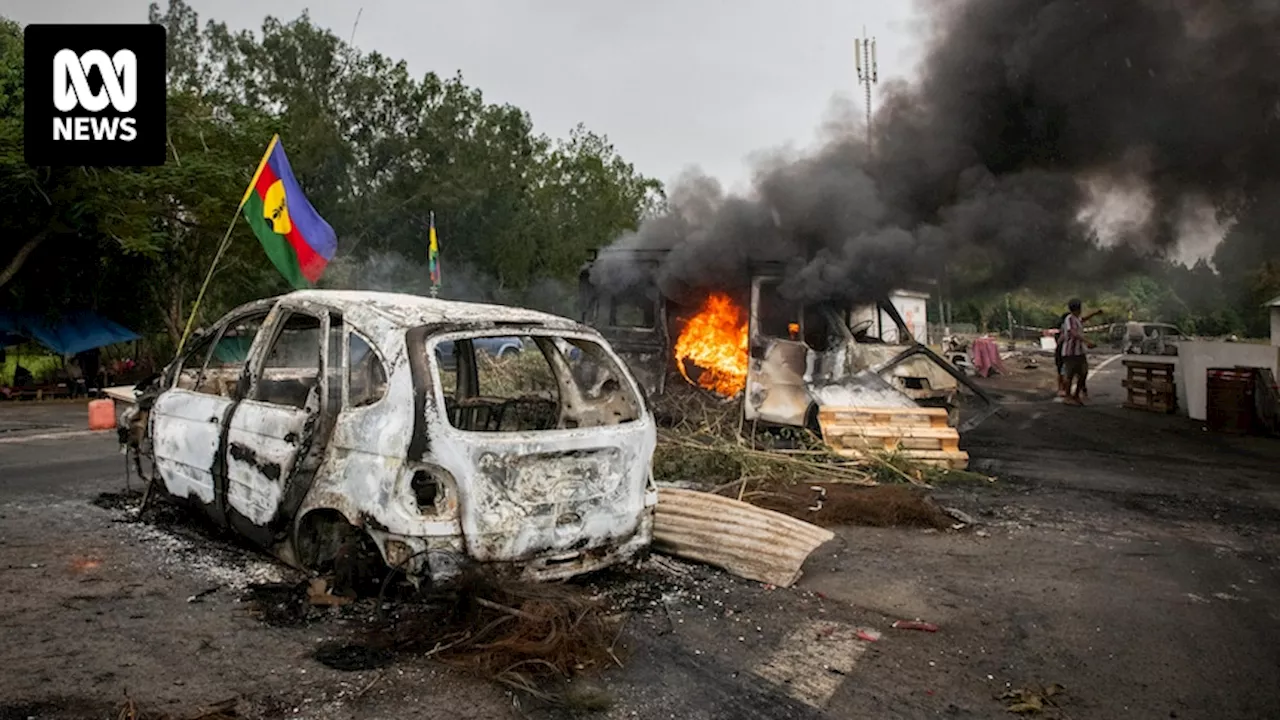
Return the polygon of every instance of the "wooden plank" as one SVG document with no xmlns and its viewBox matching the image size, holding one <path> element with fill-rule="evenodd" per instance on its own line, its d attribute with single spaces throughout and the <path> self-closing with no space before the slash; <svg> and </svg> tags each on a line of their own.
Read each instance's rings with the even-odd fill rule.
<svg viewBox="0 0 1280 720">
<path fill-rule="evenodd" d="M 1123 363 L 1128 370 L 1128 378 L 1121 382 L 1128 393 L 1123 407 L 1151 412 L 1170 413 L 1176 411 L 1176 383 L 1173 377 L 1173 369 L 1172 364 L 1146 362 L 1126 359 Z"/>
<path fill-rule="evenodd" d="M 859 427 L 835 426 L 831 428 L 831 434 L 837 437 L 843 436 L 890 437 L 935 438 L 959 438 L 959 432 L 949 427 L 901 426 L 881 426 L 863 426 Z"/>
<path fill-rule="evenodd" d="M 1122 387 L 1135 391 L 1151 391 L 1157 393 L 1173 393 L 1175 389 L 1174 383 L 1167 381 L 1127 380 L 1122 380 Z"/>
<path fill-rule="evenodd" d="M 953 469 L 966 469 L 969 461 L 969 454 L 964 451 L 940 450 L 913 450 L 901 452 L 905 457 L 922 464 Z M 865 458 L 867 453 L 851 448 L 843 448 L 834 450 L 839 456 L 856 459 Z"/>
<path fill-rule="evenodd" d="M 834 449 L 861 449 L 890 452 L 898 450 L 908 451 L 925 450 L 959 451 L 958 438 L 951 439 L 939 438 L 901 438 L 895 437 L 873 438 L 867 438 L 856 436 L 842 438 L 839 443 L 831 444 Z"/>
<path fill-rule="evenodd" d="M 858 413 L 916 415 L 927 415 L 946 414 L 946 408 L 924 407 L 885 407 L 863 406 L 823 406 L 819 408 L 820 413 Z"/>
<path fill-rule="evenodd" d="M 819 411 L 819 416 L 839 421 L 855 420 L 861 420 L 865 418 L 899 418 L 909 421 L 931 420 L 937 417 L 947 417 L 947 409 L 939 407 L 892 408 L 856 408 L 822 407 Z"/>
<path fill-rule="evenodd" d="M 1172 361 L 1168 363 L 1134 360 L 1127 360 L 1122 360 L 1122 364 L 1127 368 L 1133 369 L 1152 370 L 1161 370 L 1171 372 L 1173 367 Z"/>
<path fill-rule="evenodd" d="M 831 424 L 883 425 L 887 424 L 906 425 L 922 425 L 936 427 L 943 427 L 948 425 L 948 414 L 945 408 L 921 408 L 850 409 L 846 408 L 819 408 L 819 424 L 824 427 Z"/>
</svg>

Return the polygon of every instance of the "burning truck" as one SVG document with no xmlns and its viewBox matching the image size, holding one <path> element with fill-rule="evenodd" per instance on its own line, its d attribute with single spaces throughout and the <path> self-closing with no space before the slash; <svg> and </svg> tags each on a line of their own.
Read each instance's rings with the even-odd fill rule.
<svg viewBox="0 0 1280 720">
<path fill-rule="evenodd" d="M 743 420 L 764 425 L 805 427 L 817 433 L 838 453 L 851 456 L 874 450 L 898 451 L 925 463 L 956 468 L 967 467 L 968 455 L 958 448 L 959 433 L 973 428 L 999 409 L 993 400 L 947 361 L 917 339 L 890 299 L 845 307 L 829 302 L 806 304 L 787 299 L 781 291 L 784 269 L 781 263 L 753 263 L 736 290 L 720 289 L 678 299 L 664 294 L 651 279 L 667 253 L 663 250 L 605 249 L 595 253 L 579 274 L 579 297 L 583 323 L 598 329 L 625 362 L 646 392 L 655 397 L 667 393 L 671 382 L 685 382 L 726 401 L 741 398 Z M 622 288 L 593 282 L 591 273 L 597 262 L 622 261 L 647 270 L 637 274 L 648 279 Z"/>
</svg>

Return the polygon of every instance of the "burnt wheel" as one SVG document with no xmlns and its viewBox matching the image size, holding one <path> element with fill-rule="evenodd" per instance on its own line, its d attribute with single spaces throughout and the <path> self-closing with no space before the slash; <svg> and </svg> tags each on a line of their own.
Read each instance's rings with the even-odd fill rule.
<svg viewBox="0 0 1280 720">
<path fill-rule="evenodd" d="M 333 585 L 333 594 L 351 597 L 368 597 L 377 595 L 388 570 L 383 560 L 381 553 L 372 538 L 365 533 L 353 528 L 353 531 L 339 547 L 333 561 L 334 580 Z"/>
<path fill-rule="evenodd" d="M 297 550 L 300 563 L 308 569 L 321 574 L 332 574 L 334 578 L 332 586 L 334 594 L 350 596 L 376 595 L 387 572 L 387 568 L 376 543 L 364 530 L 351 524 L 344 515 L 335 510 L 323 509 L 309 512 L 303 519 L 297 534 Z"/>
</svg>

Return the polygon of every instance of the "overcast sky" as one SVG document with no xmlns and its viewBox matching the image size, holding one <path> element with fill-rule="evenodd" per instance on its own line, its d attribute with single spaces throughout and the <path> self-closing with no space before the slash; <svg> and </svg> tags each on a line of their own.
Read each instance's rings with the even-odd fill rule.
<svg viewBox="0 0 1280 720">
<path fill-rule="evenodd" d="M 265 13 L 291 20 L 307 7 L 314 21 L 347 39 L 360 12 L 354 38 L 356 46 L 406 60 L 415 76 L 431 70 L 447 76 L 460 69 L 468 83 L 481 89 L 490 101 L 512 103 L 530 112 L 537 130 L 560 137 L 579 122 L 610 137 L 620 152 L 646 174 L 669 182 L 685 168 L 696 165 L 731 187 L 741 187 L 749 176 L 749 156 L 756 151 L 809 145 L 835 102 L 853 103 L 861 114 L 863 99 L 854 74 L 853 41 L 864 27 L 878 39 L 881 78 L 911 75 L 916 60 L 913 3 L 850 0 L 524 0 L 188 0 L 204 19 L 216 18 L 235 28 L 259 29 Z M 22 23 L 146 21 L 146 0 L 2 0 L 0 13 Z"/>
</svg>

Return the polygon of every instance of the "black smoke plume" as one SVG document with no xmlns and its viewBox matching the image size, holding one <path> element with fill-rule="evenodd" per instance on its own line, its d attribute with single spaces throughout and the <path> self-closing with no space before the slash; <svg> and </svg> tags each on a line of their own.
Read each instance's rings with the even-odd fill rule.
<svg viewBox="0 0 1280 720">
<path fill-rule="evenodd" d="M 1147 257 L 1169 255 L 1176 249 L 1179 223 L 1190 203 L 1208 203 L 1229 219 L 1280 200 L 1274 190 L 1280 174 L 1280 1 L 1256 0 L 933 0 L 919 4 L 928 20 L 918 81 L 887 86 L 875 117 L 870 149 L 863 130 L 840 132 L 812 155 L 760 169 L 750 197 L 726 197 L 713 180 L 689 173 L 672 189 L 669 211 L 615 242 L 614 248 L 671 249 L 653 278 L 665 295 L 676 297 L 697 289 L 740 285 L 752 260 L 788 261 L 784 292 L 797 299 L 867 299 L 918 278 L 946 277 L 953 290 L 988 291 L 1088 278 L 1130 269 Z M 1092 192 L 1118 186 L 1143 188 L 1150 212 L 1120 236 L 1119 245 L 1101 249 L 1083 214 Z M 604 253 L 593 270 L 593 282 L 614 287 L 637 282 L 647 274 L 623 255 Z"/>
</svg>

